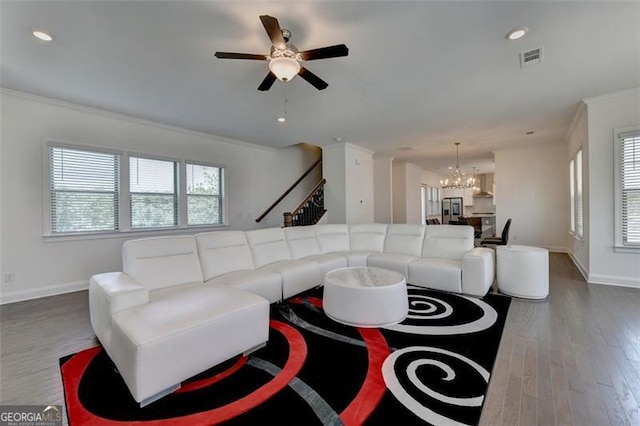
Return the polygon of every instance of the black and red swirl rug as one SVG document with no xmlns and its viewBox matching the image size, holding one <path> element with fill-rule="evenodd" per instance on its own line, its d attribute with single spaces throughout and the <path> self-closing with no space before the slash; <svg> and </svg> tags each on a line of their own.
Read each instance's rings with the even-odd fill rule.
<svg viewBox="0 0 640 426">
<path fill-rule="evenodd" d="M 337 323 L 325 316 L 322 310 L 322 288 L 314 289 L 300 296 L 272 306 L 270 338 L 266 347 L 246 357 L 237 357 L 185 382 L 178 391 L 144 408 L 139 408 L 104 351 L 98 346 L 66 357 L 60 360 L 68 417 L 71 425 L 112 425 L 128 423 L 162 425 L 208 425 L 220 423 L 252 425 L 271 424 L 313 425 L 317 424 L 346 425 L 371 424 L 405 425 L 474 424 L 478 423 L 510 302 L 509 297 L 488 295 L 480 299 L 445 293 L 409 286 L 410 310 L 408 318 L 399 325 L 377 329 L 355 328 Z"/>
</svg>

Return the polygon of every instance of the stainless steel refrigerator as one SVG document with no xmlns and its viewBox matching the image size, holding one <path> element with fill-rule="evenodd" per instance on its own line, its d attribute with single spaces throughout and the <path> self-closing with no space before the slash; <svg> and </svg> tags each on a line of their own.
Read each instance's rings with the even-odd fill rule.
<svg viewBox="0 0 640 426">
<path fill-rule="evenodd" d="M 442 223 L 447 224 L 451 221 L 459 221 L 463 214 L 463 197 L 451 197 L 449 198 L 444 198 L 442 201 Z"/>
</svg>

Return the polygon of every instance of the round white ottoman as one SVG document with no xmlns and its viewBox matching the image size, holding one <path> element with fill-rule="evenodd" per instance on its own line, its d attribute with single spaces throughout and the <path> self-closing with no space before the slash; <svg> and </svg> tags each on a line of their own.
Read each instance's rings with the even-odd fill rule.
<svg viewBox="0 0 640 426">
<path fill-rule="evenodd" d="M 548 250 L 543 248 L 528 246 L 513 245 L 509 246 L 496 246 L 497 258 L 497 283 L 500 292 L 517 297 L 531 299 L 544 299 L 548 297 L 549 291 L 549 273 Z"/>
<path fill-rule="evenodd" d="M 375 267 L 348 267 L 328 272 L 324 278 L 323 307 L 326 315 L 337 322 L 358 327 L 381 327 L 396 324 L 404 320 L 408 313 L 408 298 L 405 277 L 397 272 Z"/>
</svg>

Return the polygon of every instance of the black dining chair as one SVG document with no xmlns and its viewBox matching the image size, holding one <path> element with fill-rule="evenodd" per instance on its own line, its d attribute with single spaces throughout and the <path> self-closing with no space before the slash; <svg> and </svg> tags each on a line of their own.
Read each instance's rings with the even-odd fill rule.
<svg viewBox="0 0 640 426">
<path fill-rule="evenodd" d="M 483 239 L 479 244 L 484 247 L 488 246 L 507 245 L 509 238 L 509 231 L 511 223 L 511 217 L 506 222 L 504 228 L 503 228 L 501 237 L 490 237 Z"/>
</svg>

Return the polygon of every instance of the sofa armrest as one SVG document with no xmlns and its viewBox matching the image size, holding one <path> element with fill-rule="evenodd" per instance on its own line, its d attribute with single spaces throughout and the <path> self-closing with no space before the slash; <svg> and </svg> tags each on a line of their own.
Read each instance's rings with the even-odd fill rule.
<svg viewBox="0 0 640 426">
<path fill-rule="evenodd" d="M 467 252 L 463 255 L 462 264 L 462 293 L 482 297 L 488 292 L 494 280 L 495 272 L 494 250 L 487 248 L 482 248 L 478 247 Z"/>
<path fill-rule="evenodd" d="M 110 339 L 111 319 L 114 313 L 132 307 L 149 303 L 149 290 L 123 272 L 111 272 L 92 276 L 89 285 L 89 295 L 90 317 L 92 326 L 97 336 L 103 345 L 107 346 Z"/>
</svg>

